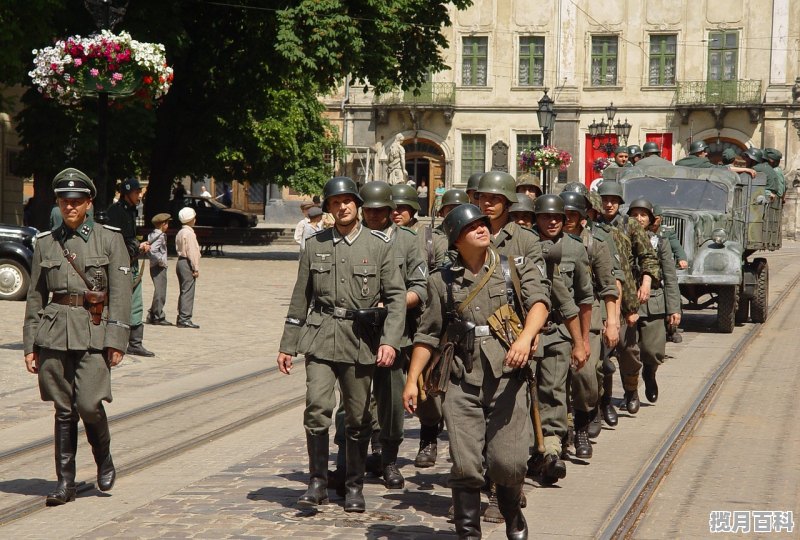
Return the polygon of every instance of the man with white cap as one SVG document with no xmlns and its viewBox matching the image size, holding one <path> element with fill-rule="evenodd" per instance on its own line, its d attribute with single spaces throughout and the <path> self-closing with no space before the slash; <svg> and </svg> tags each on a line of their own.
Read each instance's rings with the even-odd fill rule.
<svg viewBox="0 0 800 540">
<path fill-rule="evenodd" d="M 177 328 L 199 329 L 199 325 L 194 324 L 192 319 L 196 279 L 199 277 L 200 248 L 193 227 L 196 220 L 196 211 L 189 207 L 184 207 L 178 214 L 182 227 L 176 236 L 175 241 L 178 260 L 176 267 L 180 290 L 178 306 Z"/>
</svg>

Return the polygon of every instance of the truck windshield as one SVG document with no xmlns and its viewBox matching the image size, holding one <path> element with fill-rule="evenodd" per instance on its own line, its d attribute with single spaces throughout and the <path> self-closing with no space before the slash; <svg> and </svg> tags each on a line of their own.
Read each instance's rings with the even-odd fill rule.
<svg viewBox="0 0 800 540">
<path fill-rule="evenodd" d="M 626 203 L 639 198 L 645 198 L 654 204 L 664 207 L 692 210 L 706 210 L 726 213 L 728 194 L 724 187 L 716 183 L 705 180 L 656 178 L 639 178 L 628 180 L 624 184 L 624 196 Z"/>
</svg>

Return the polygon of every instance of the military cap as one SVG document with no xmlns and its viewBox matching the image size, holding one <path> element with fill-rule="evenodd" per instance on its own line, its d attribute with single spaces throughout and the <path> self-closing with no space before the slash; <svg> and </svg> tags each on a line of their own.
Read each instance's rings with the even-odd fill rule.
<svg viewBox="0 0 800 540">
<path fill-rule="evenodd" d="M 560 196 L 552 194 L 546 194 L 538 198 L 537 198 L 534 205 L 535 214 L 558 214 L 565 215 L 565 206 L 564 201 Z"/>
<path fill-rule="evenodd" d="M 134 191 L 142 189 L 138 179 L 131 177 L 122 182 L 119 188 L 120 194 L 125 195 Z"/>
<path fill-rule="evenodd" d="M 614 151 L 615 156 L 616 155 L 623 154 L 629 154 L 629 150 L 627 146 L 624 146 L 620 145 L 619 147 L 618 145 Z"/>
<path fill-rule="evenodd" d="M 584 183 L 580 182 L 568 182 L 564 187 L 562 191 L 565 192 L 575 192 L 581 194 L 585 196 L 588 194 L 588 189 Z"/>
<path fill-rule="evenodd" d="M 508 209 L 509 213 L 518 212 L 526 212 L 535 213 L 533 201 L 527 196 L 518 197 L 518 202 L 512 204 Z"/>
<path fill-rule="evenodd" d="M 588 205 L 589 203 L 587 197 L 581 193 L 572 191 L 562 191 L 559 195 L 564 201 L 564 211 L 573 211 L 578 212 L 581 216 L 585 218 L 587 214 Z"/>
<path fill-rule="evenodd" d="M 312 206 L 308 211 L 307 215 L 309 216 L 307 217 L 314 217 L 321 216 L 323 213 L 321 208 L 317 206 Z"/>
<path fill-rule="evenodd" d="M 154 226 L 158 226 L 162 223 L 167 222 L 171 220 L 171 217 L 169 213 L 159 213 L 154 216 L 151 220 L 151 222 Z"/>
<path fill-rule="evenodd" d="M 353 195 L 356 201 L 357 206 L 361 206 L 363 202 L 358 190 L 355 182 L 350 177 L 333 177 L 327 181 L 323 188 L 323 194 L 322 211 L 328 211 L 327 204 L 329 198 L 340 195 Z"/>
<path fill-rule="evenodd" d="M 663 215 L 663 210 L 661 206 L 657 204 L 654 204 L 653 207 L 652 211 L 655 217 L 657 217 Z"/>
<path fill-rule="evenodd" d="M 738 154 L 733 148 L 726 148 L 722 153 L 722 159 L 725 164 L 729 164 L 734 162 Z"/>
<path fill-rule="evenodd" d="M 96 195 L 96 188 L 92 180 L 84 173 L 74 168 L 67 168 L 58 173 L 53 179 L 52 186 L 55 196 L 63 198 L 78 198 L 85 197 L 94 198 Z"/>
<path fill-rule="evenodd" d="M 782 153 L 778 149 L 772 148 L 765 148 L 763 151 L 764 158 L 769 160 L 780 161 L 782 158 Z"/>
</svg>

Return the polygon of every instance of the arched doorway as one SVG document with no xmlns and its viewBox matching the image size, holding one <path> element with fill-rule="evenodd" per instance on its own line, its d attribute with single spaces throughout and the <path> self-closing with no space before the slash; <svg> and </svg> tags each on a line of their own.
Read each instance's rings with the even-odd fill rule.
<svg viewBox="0 0 800 540">
<path fill-rule="evenodd" d="M 441 147 L 432 140 L 420 138 L 412 138 L 402 142 L 405 150 L 405 161 L 408 178 L 413 181 L 418 188 L 424 180 L 428 188 L 428 196 L 427 201 L 421 201 L 421 208 L 420 215 L 428 215 L 434 206 L 437 188 L 445 188 L 445 156 Z"/>
<path fill-rule="evenodd" d="M 722 154 L 725 149 L 732 148 L 739 156 L 744 149 L 747 149 L 745 145 L 736 139 L 725 137 L 712 137 L 703 140 L 708 146 L 708 159 L 714 163 L 718 164 L 722 162 Z M 736 164 L 739 165 L 743 164 L 743 160 L 738 158 L 736 159 L 742 163 Z"/>
</svg>

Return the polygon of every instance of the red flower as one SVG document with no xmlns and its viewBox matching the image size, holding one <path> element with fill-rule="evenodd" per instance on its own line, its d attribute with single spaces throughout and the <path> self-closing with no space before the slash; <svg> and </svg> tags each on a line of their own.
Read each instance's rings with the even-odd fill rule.
<svg viewBox="0 0 800 540">
<path fill-rule="evenodd" d="M 150 76 L 148 75 L 143 77 L 143 83 L 147 85 L 148 85 L 152 84 L 153 80 L 154 79 Z"/>
</svg>

